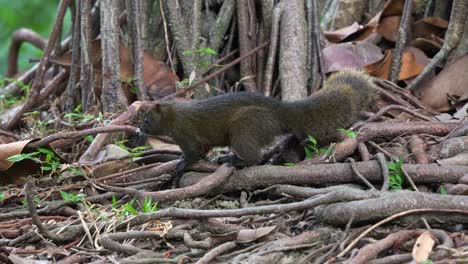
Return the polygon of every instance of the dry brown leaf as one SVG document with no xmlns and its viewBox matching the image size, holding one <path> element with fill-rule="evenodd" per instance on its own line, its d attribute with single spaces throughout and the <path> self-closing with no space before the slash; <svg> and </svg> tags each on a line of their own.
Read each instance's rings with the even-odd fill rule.
<svg viewBox="0 0 468 264">
<path fill-rule="evenodd" d="M 31 140 L 23 140 L 25 141 L 20 141 L 7 144 L 4 144 L 0 145 L 0 171 L 4 171 L 11 167 L 14 163 L 7 160 L 7 158 L 12 157 L 10 156 L 21 154 L 24 148 Z"/>
<path fill-rule="evenodd" d="M 369 38 L 373 35 L 376 34 L 381 34 L 377 32 L 377 27 L 380 19 L 381 13 L 382 12 L 379 12 L 362 28 L 344 39 L 343 42 L 356 41 L 361 41 L 365 40 Z"/>
<path fill-rule="evenodd" d="M 256 229 L 243 229 L 238 232 L 237 239 L 238 242 L 247 243 L 251 242 L 268 235 L 272 233 L 276 228 L 276 226 L 267 226 L 269 227 L 264 227 Z"/>
<path fill-rule="evenodd" d="M 41 172 L 41 168 L 40 168 L 43 164 L 38 163 L 30 159 L 26 159 L 16 162 L 11 162 L 6 159 L 14 155 L 34 152 L 26 147 L 28 144 L 34 140 L 27 140 L 6 144 L 0 145 L 0 171 L 2 171 L 0 179 L 0 185 L 13 184 L 23 184 L 27 176 L 39 174 Z M 68 162 L 64 159 L 54 151 L 55 155 L 60 159 L 61 164 L 65 164 Z M 45 160 L 45 155 L 41 153 L 41 154 L 34 156 L 40 160 Z M 51 149 L 49 145 L 47 148 Z"/>
<path fill-rule="evenodd" d="M 448 26 L 448 21 L 445 20 L 438 17 L 424 17 L 414 23 L 414 38 L 419 38 L 432 39 L 434 35 L 435 36 L 443 36 L 444 33 Z"/>
<path fill-rule="evenodd" d="M 428 61 L 423 52 L 417 49 L 412 47 L 407 47 L 403 52 L 401 69 L 399 75 L 399 80 L 405 80 L 417 76 L 424 68 Z M 392 54 L 393 50 L 387 50 L 382 60 L 370 65 L 364 66 L 364 70 L 371 75 L 383 79 L 388 79 L 392 60 Z"/>
<path fill-rule="evenodd" d="M 417 38 L 410 42 L 411 47 L 412 46 L 418 48 L 425 52 L 428 56 L 433 57 L 441 48 L 443 44 L 443 39 L 437 38 L 432 40 L 420 38 Z"/>
<path fill-rule="evenodd" d="M 425 231 L 418 237 L 415 243 L 413 248 L 412 253 L 413 260 L 417 263 L 421 263 L 424 261 L 428 260 L 430 254 L 432 250 L 435 243 L 435 242 L 430 231 Z"/>
<path fill-rule="evenodd" d="M 382 79 L 388 79 L 390 70 L 391 60 L 391 51 L 387 50 L 381 60 L 376 62 L 372 64 L 366 65 L 364 68 L 365 71 L 372 76 Z"/>
<path fill-rule="evenodd" d="M 373 44 L 365 42 L 347 42 L 349 43 L 332 44 L 323 49 L 324 65 L 324 72 L 327 73 L 341 70 L 345 68 L 353 68 L 362 69 L 366 65 L 374 63 L 382 59 L 383 56 L 381 52 L 380 48 Z"/>
<path fill-rule="evenodd" d="M 389 41 L 394 42 L 395 42 L 398 36 L 398 31 L 401 17 L 400 15 L 397 15 L 393 16 L 389 16 L 381 18 L 380 22 L 377 28 L 377 30 L 383 37 Z"/>
<path fill-rule="evenodd" d="M 449 104 L 448 96 L 464 98 L 468 95 L 468 78 L 466 78 L 466 74 L 468 71 L 468 55 L 465 55 L 444 68 L 438 75 L 422 87 L 421 94 L 422 92 L 421 100 L 424 104 L 440 112 L 444 112 L 453 109 L 453 105 Z"/>
<path fill-rule="evenodd" d="M 357 22 L 355 22 L 351 25 L 334 31 L 327 31 L 323 32 L 328 41 L 332 42 L 333 43 L 338 43 L 352 34 L 353 34 L 362 28 Z"/>
<path fill-rule="evenodd" d="M 385 5 L 382 12 L 382 17 L 398 15 L 401 15 L 403 11 L 405 0 L 389 0 Z M 416 6 L 413 0 L 413 12 L 414 10 L 415 5 Z"/>
</svg>

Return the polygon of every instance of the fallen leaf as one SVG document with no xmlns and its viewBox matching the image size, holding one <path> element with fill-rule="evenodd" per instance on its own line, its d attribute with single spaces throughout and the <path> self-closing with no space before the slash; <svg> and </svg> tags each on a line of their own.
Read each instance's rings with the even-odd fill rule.
<svg viewBox="0 0 468 264">
<path fill-rule="evenodd" d="M 421 38 L 417 38 L 412 41 L 411 41 L 410 45 L 419 49 L 425 52 L 428 56 L 433 57 L 441 48 L 443 44 L 443 40 L 439 40 L 439 38 L 433 39 L 432 40 Z"/>
<path fill-rule="evenodd" d="M 425 66 L 429 61 L 422 51 L 418 49 L 412 47 L 408 47 L 403 51 L 402 58 L 402 62 L 398 80 L 404 80 L 409 79 L 416 76 L 421 73 Z M 388 80 L 392 61 L 393 51 L 388 49 L 383 58 L 379 61 L 373 64 L 368 65 L 364 67 L 364 70 L 371 75 L 379 78 Z"/>
<path fill-rule="evenodd" d="M 31 140 L 23 140 L 25 141 L 20 141 L 7 144 L 4 144 L 0 145 L 0 171 L 4 171 L 11 167 L 14 163 L 15 162 L 8 161 L 7 158 L 8 158 L 15 155 L 21 154 L 24 148 Z"/>
<path fill-rule="evenodd" d="M 435 243 L 435 242 L 430 231 L 425 231 L 418 237 L 415 243 L 413 248 L 412 253 L 413 260 L 417 263 L 421 263 L 424 261 L 428 260 L 430 254 Z"/>
<path fill-rule="evenodd" d="M 276 226 L 271 226 L 267 227 L 264 227 L 256 229 L 243 229 L 238 232 L 237 239 L 238 242 L 247 243 L 252 242 L 260 238 L 268 235 L 272 233 L 276 228 Z"/>
<path fill-rule="evenodd" d="M 383 57 L 382 53 L 379 47 L 373 44 L 365 42 L 349 42 L 347 43 L 333 44 L 326 47 L 322 50 L 324 61 L 324 72 L 327 73 L 341 70 L 347 68 L 351 68 L 362 69 L 366 65 L 374 63 L 382 59 Z"/>
<path fill-rule="evenodd" d="M 388 41 L 395 42 L 398 36 L 398 32 L 401 16 L 397 15 L 393 16 L 382 17 L 377 28 L 377 31 L 382 34 L 384 38 L 388 40 Z"/>
<path fill-rule="evenodd" d="M 349 26 L 333 31 L 327 31 L 323 32 L 328 41 L 332 42 L 333 43 L 338 43 L 352 34 L 353 34 L 362 28 L 363 27 L 356 22 L 355 22 Z"/>
<path fill-rule="evenodd" d="M 444 68 L 438 75 L 422 87 L 421 92 L 421 102 L 439 112 L 447 112 L 455 107 L 449 103 L 448 96 L 464 98 L 468 95 L 468 78 L 466 78 L 466 74 L 468 71 L 468 55 L 465 55 Z"/>
<path fill-rule="evenodd" d="M 398 15 L 400 15 L 402 14 L 405 2 L 405 0 L 389 0 L 385 5 L 382 11 L 382 17 Z M 415 4 L 413 0 L 413 4 L 412 6 L 414 11 Z"/>
<path fill-rule="evenodd" d="M 413 32 L 414 38 L 419 38 L 432 39 L 434 35 L 435 36 L 438 36 L 443 37 L 444 34 L 448 26 L 448 21 L 445 20 L 438 17 L 425 17 L 415 22 L 413 26 L 414 34 Z"/>
</svg>

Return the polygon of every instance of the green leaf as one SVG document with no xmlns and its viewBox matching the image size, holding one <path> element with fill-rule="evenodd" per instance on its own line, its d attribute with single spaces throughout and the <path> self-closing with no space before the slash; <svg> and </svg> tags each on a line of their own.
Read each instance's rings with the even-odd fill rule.
<svg viewBox="0 0 468 264">
<path fill-rule="evenodd" d="M 122 213 L 124 215 L 126 215 L 128 213 L 134 215 L 138 215 L 138 211 L 130 205 L 129 204 L 125 204 L 122 206 L 124 209 Z"/>
<path fill-rule="evenodd" d="M 315 145 L 317 144 L 317 142 L 315 138 L 309 135 L 308 136 L 308 141 Z"/>
<path fill-rule="evenodd" d="M 115 195 L 112 196 L 112 201 L 113 209 L 115 209 L 116 211 L 117 207 L 117 199 Z"/>
<path fill-rule="evenodd" d="M 48 166 L 42 166 L 40 167 L 42 171 L 51 171 L 52 169 L 52 167 Z"/>
<path fill-rule="evenodd" d="M 81 112 L 83 107 L 82 108 L 82 104 L 78 104 L 73 111 L 76 113 L 80 113 Z"/>
<path fill-rule="evenodd" d="M 351 138 L 356 138 L 358 134 L 358 133 L 354 131 L 341 128 L 337 130 L 343 133 L 347 136 Z"/>
<path fill-rule="evenodd" d="M 210 48 L 202 48 L 198 50 L 200 51 L 198 52 L 212 55 L 218 55 L 218 53 L 214 50 Z"/>
<path fill-rule="evenodd" d="M 18 162 L 29 158 L 28 157 L 26 154 L 16 154 L 18 155 L 14 155 L 7 158 L 8 161 L 13 162 Z"/>
<path fill-rule="evenodd" d="M 305 146 L 304 149 L 306 157 L 307 158 L 313 158 L 314 156 L 313 152 L 307 147 L 309 146 Z"/>
<path fill-rule="evenodd" d="M 85 139 L 86 140 L 90 142 L 92 142 L 94 140 L 94 136 L 90 135 L 84 137 Z"/>
<path fill-rule="evenodd" d="M 38 115 L 41 113 L 38 111 L 34 111 L 30 112 L 27 112 L 23 114 L 23 116 L 27 116 Z"/>
<path fill-rule="evenodd" d="M 439 193 L 443 195 L 448 195 L 448 191 L 445 189 L 447 188 L 441 187 L 440 186 Z"/>
<path fill-rule="evenodd" d="M 84 194 L 81 193 L 76 195 L 74 194 L 68 193 L 64 191 L 59 191 L 59 192 L 61 196 L 65 203 L 66 202 L 83 202 L 84 200 Z"/>
<path fill-rule="evenodd" d="M 283 166 L 294 166 L 297 164 L 293 163 L 284 163 Z"/>
</svg>

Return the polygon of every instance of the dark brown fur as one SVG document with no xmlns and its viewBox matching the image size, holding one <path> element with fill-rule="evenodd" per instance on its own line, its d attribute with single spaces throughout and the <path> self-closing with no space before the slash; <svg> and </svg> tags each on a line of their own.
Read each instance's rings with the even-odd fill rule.
<svg viewBox="0 0 468 264">
<path fill-rule="evenodd" d="M 262 160 L 262 150 L 273 142 L 275 136 L 291 133 L 300 139 L 310 135 L 317 139 L 321 144 L 329 143 L 339 138 L 339 128 L 345 128 L 357 121 L 360 112 L 368 107 L 372 99 L 374 92 L 373 85 L 369 76 L 362 72 L 347 70 L 332 75 L 325 83 L 324 88 L 308 98 L 299 101 L 289 102 L 281 102 L 261 94 L 244 92 L 224 94 L 203 100 L 194 100 L 183 103 L 161 103 L 145 114 L 145 123 L 142 130 L 151 135 L 170 135 L 181 148 L 184 154 L 184 158 L 177 166 L 176 173 L 179 177 L 183 172 L 184 167 L 201 159 L 212 146 L 230 146 L 235 153 L 245 161 L 247 165 L 253 165 Z"/>
</svg>

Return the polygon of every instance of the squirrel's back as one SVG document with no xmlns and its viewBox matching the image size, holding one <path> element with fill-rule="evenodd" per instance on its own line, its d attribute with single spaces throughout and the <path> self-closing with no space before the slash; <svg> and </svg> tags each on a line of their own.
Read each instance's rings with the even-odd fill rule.
<svg viewBox="0 0 468 264">
<path fill-rule="evenodd" d="M 285 122 L 289 123 L 291 132 L 298 137 L 312 136 L 322 143 L 327 143 L 338 140 L 340 128 L 347 128 L 358 120 L 361 112 L 367 109 L 375 97 L 376 90 L 370 76 L 363 72 L 355 70 L 345 70 L 332 74 L 324 83 L 323 88 L 315 93 L 310 97 L 299 101 L 286 103 L 290 113 L 284 116 Z"/>
</svg>

